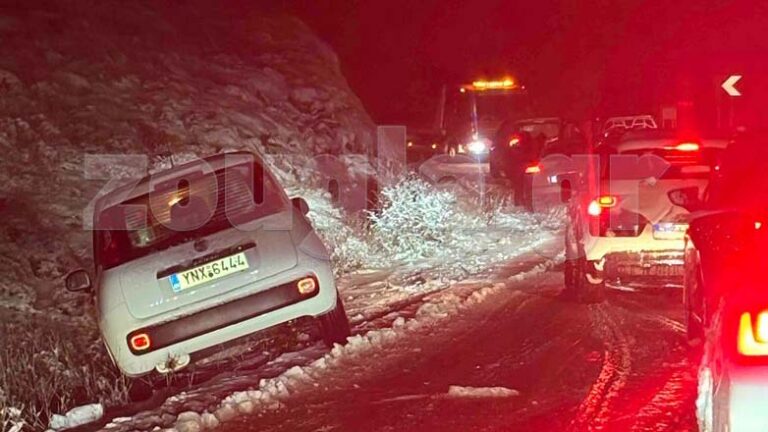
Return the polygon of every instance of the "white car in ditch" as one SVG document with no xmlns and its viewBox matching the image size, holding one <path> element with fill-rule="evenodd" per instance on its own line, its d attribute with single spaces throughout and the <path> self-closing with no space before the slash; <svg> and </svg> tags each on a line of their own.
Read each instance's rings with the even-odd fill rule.
<svg viewBox="0 0 768 432">
<path fill-rule="evenodd" d="M 306 218 L 307 204 L 300 198 L 289 199 L 260 159 L 250 152 L 222 154 L 192 162 L 145 178 L 136 184 L 124 186 L 99 198 L 95 205 L 93 241 L 95 268 L 93 277 L 83 269 L 71 272 L 66 279 L 66 288 L 72 291 L 92 291 L 95 297 L 101 335 L 114 362 L 125 375 L 135 377 L 157 370 L 160 374 L 180 369 L 220 345 L 286 322 L 304 317 L 316 318 L 323 337 L 327 344 L 343 343 L 351 330 L 335 284 L 328 253 Z"/>
</svg>

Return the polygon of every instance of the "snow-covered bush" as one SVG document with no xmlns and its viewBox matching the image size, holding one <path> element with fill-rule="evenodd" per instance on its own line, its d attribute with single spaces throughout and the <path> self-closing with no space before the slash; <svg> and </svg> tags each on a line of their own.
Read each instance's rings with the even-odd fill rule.
<svg viewBox="0 0 768 432">
<path fill-rule="evenodd" d="M 381 212 L 370 214 L 372 223 L 371 228 L 374 239 L 388 257 L 394 260 L 404 260 L 409 261 L 433 257 L 442 253 L 445 249 L 465 239 L 484 224 L 479 218 L 459 209 L 456 195 L 449 191 L 436 189 L 424 181 L 414 177 L 408 177 L 390 186 L 386 187 L 382 190 L 380 200 L 382 204 Z"/>
<path fill-rule="evenodd" d="M 306 189 L 298 192 L 310 205 L 310 219 L 330 251 L 336 273 L 341 274 L 357 269 L 389 267 L 409 263 L 418 263 L 444 268 L 444 273 L 467 272 L 478 270 L 490 260 L 502 260 L 520 253 L 520 245 L 528 244 L 540 234 L 534 227 L 547 226 L 554 230 L 558 229 L 558 213 L 531 214 L 514 207 L 506 197 L 479 197 L 475 199 L 459 198 L 455 191 L 440 189 L 416 177 L 408 176 L 382 189 L 380 196 L 380 210 L 362 215 L 348 215 L 333 204 L 328 194 L 320 190 Z"/>
</svg>

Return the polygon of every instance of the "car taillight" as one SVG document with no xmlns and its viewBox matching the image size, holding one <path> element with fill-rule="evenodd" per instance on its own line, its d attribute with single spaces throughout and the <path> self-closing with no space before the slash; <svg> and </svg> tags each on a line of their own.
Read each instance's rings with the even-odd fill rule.
<svg viewBox="0 0 768 432">
<path fill-rule="evenodd" d="M 299 293 L 303 295 L 307 295 L 313 293 L 317 288 L 317 283 L 314 278 L 310 277 L 301 279 L 297 283 L 297 289 Z"/>
<path fill-rule="evenodd" d="M 526 166 L 525 173 L 528 174 L 537 174 L 541 172 L 541 168 L 540 165 L 536 164 L 535 164 L 527 167 Z"/>
<path fill-rule="evenodd" d="M 509 144 L 508 142 L 509 147 L 514 147 L 518 145 L 520 141 L 519 137 L 515 136 L 512 136 L 509 141 Z"/>
<path fill-rule="evenodd" d="M 133 351 L 144 351 L 148 350 L 151 346 L 151 341 L 150 336 L 146 333 L 138 333 L 131 336 L 129 340 L 130 346 Z"/>
<path fill-rule="evenodd" d="M 689 142 L 679 143 L 675 148 L 675 150 L 680 151 L 686 152 L 690 152 L 699 151 L 700 147 L 699 143 Z"/>
<path fill-rule="evenodd" d="M 611 208 L 616 206 L 618 200 L 615 196 L 603 195 L 590 202 L 587 209 L 587 213 L 592 216 L 599 216 L 604 208 Z"/>
<path fill-rule="evenodd" d="M 747 312 L 741 314 L 738 331 L 737 347 L 739 354 L 750 357 L 763 356 L 768 356 L 768 311 L 764 311 L 759 313 L 754 321 L 751 313 Z"/>
</svg>

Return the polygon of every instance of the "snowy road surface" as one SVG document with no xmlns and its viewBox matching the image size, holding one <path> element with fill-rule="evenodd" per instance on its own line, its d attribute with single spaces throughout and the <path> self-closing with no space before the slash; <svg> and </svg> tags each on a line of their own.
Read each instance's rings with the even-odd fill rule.
<svg viewBox="0 0 768 432">
<path fill-rule="evenodd" d="M 696 430 L 694 410 L 696 357 L 686 345 L 679 297 L 611 291 L 605 304 L 583 305 L 559 299 L 562 277 L 558 270 L 548 270 L 509 282 L 459 313 L 409 329 L 407 322 L 398 324 L 408 330 L 377 344 L 375 338 L 358 340 L 354 347 L 326 364 L 300 371 L 287 383 L 279 404 L 257 404 L 252 413 L 221 424 L 217 431 L 470 431 L 482 430 L 525 431 L 677 431 Z M 457 297 L 463 296 L 461 287 L 455 287 Z M 463 291 L 472 291 L 468 283 Z"/>
</svg>

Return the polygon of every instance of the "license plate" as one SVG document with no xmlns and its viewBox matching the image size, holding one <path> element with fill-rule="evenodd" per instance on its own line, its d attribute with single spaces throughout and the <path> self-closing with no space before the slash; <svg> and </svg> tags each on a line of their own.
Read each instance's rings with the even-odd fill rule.
<svg viewBox="0 0 768 432">
<path fill-rule="evenodd" d="M 171 274 L 169 278 L 172 290 L 177 292 L 216 280 L 218 279 L 249 268 L 245 251 L 237 254 L 225 257 L 202 265 L 182 272 Z"/>
<path fill-rule="evenodd" d="M 617 273 L 623 276 L 638 276 L 661 277 L 674 277 L 683 276 L 683 265 L 665 265 L 660 265 L 645 266 L 635 265 L 620 265 L 617 269 Z"/>
<path fill-rule="evenodd" d="M 653 225 L 653 236 L 655 239 L 666 240 L 674 240 L 683 239 L 688 228 L 688 223 L 668 223 L 658 223 Z"/>
</svg>

